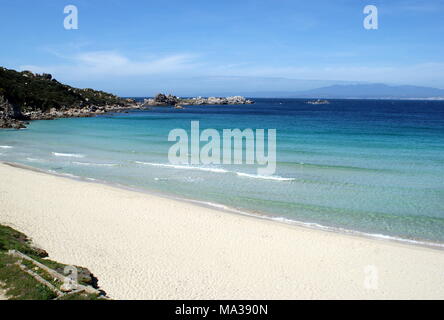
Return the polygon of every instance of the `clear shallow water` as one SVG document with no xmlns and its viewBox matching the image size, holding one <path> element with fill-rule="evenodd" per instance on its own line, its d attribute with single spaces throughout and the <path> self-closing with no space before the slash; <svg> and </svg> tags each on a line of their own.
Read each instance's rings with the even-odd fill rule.
<svg viewBox="0 0 444 320">
<path fill-rule="evenodd" d="M 288 99 L 259 99 L 255 105 L 228 106 L 196 106 L 181 110 L 158 108 L 152 111 L 110 115 L 93 118 L 65 119 L 32 122 L 28 129 L 18 131 L 0 130 L 0 161 L 11 161 L 61 173 L 107 181 L 128 186 L 153 190 L 273 216 L 332 227 L 417 240 L 429 240 L 444 243 L 444 102 L 430 101 L 394 101 L 334 100 L 328 105 L 307 105 L 304 100 Z M 273 178 L 257 177 L 255 167 L 243 165 L 193 166 L 173 166 L 168 163 L 167 152 L 172 143 L 167 141 L 169 131 L 174 128 L 183 128 L 189 131 L 191 120 L 199 120 L 201 129 L 210 128 L 221 130 L 225 128 L 277 128 L 277 170 Z"/>
</svg>

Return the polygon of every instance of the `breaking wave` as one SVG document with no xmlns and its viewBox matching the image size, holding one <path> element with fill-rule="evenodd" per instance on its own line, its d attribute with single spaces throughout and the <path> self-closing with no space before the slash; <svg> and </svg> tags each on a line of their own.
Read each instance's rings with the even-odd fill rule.
<svg viewBox="0 0 444 320">
<path fill-rule="evenodd" d="M 275 181 L 295 181 L 295 178 L 291 178 L 269 175 L 271 176 L 252 174 L 241 172 L 231 171 L 224 169 L 220 168 L 202 167 L 183 165 L 164 164 L 138 161 L 135 161 L 135 163 L 143 165 L 176 169 L 191 170 L 197 170 L 216 173 L 230 173 L 235 174 L 241 177 L 256 179 L 270 180 Z"/>
<path fill-rule="evenodd" d="M 81 154 L 62 153 L 52 152 L 53 155 L 57 157 L 67 157 L 80 158 L 84 158 L 85 156 Z"/>
</svg>

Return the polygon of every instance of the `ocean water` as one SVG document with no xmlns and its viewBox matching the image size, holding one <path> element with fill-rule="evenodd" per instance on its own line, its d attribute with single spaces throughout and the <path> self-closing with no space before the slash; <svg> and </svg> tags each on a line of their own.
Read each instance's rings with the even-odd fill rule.
<svg viewBox="0 0 444 320">
<path fill-rule="evenodd" d="M 271 218 L 342 230 L 350 230 L 377 235 L 444 244 L 444 101 L 333 100 L 327 105 L 310 105 L 299 99 L 258 99 L 255 105 L 215 106 L 195 106 L 180 110 L 166 108 L 100 116 L 93 118 L 65 119 L 32 122 L 27 130 L 0 130 L 0 161 L 16 162 L 53 172 L 165 193 Z M 255 166 L 245 165 L 178 166 L 169 164 L 167 155 L 172 143 L 167 138 L 171 129 L 182 128 L 189 131 L 192 120 L 199 120 L 201 129 L 212 128 L 219 130 L 226 128 L 277 129 L 277 171 L 271 178 L 257 175 Z"/>
</svg>

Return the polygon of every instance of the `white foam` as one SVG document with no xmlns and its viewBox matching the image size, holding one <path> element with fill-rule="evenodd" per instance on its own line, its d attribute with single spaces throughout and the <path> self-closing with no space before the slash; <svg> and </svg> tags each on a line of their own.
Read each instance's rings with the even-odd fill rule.
<svg viewBox="0 0 444 320">
<path fill-rule="evenodd" d="M 49 169 L 49 170 L 46 171 L 48 172 L 55 175 L 64 177 L 75 178 L 77 179 L 82 178 L 73 174 L 68 173 L 58 172 L 59 171 Z"/>
<path fill-rule="evenodd" d="M 433 247 L 444 248 L 444 244 L 430 241 L 422 241 L 393 236 L 364 232 L 348 229 L 337 227 L 332 227 L 323 225 L 316 223 L 307 222 L 303 222 L 282 217 L 264 217 L 265 219 L 269 219 L 280 222 L 288 224 L 292 224 L 306 227 L 314 229 L 318 229 L 326 231 L 342 233 L 343 234 L 348 234 L 366 237 L 370 238 L 386 240 L 407 243 L 418 245 L 429 246 Z"/>
<path fill-rule="evenodd" d="M 380 234 L 376 234 L 337 227 L 332 227 L 310 222 L 304 222 L 279 216 L 273 216 L 256 213 L 238 209 L 217 203 L 187 199 L 180 199 L 187 201 L 203 205 L 212 207 L 226 211 L 267 220 L 276 221 L 282 223 L 300 226 L 308 228 L 344 234 L 349 234 L 364 237 L 398 242 L 437 248 L 444 249 L 444 244 L 436 242 L 410 239 L 399 237 Z"/>
<path fill-rule="evenodd" d="M 203 178 L 196 177 L 198 178 L 194 177 L 183 177 L 179 180 L 181 180 L 185 182 L 192 183 L 205 181 L 204 180 Z"/>
<path fill-rule="evenodd" d="M 1 149 L 12 149 L 13 147 L 12 146 L 4 145 L 2 146 L 0 146 Z"/>
<path fill-rule="evenodd" d="M 218 173 L 232 173 L 244 177 L 256 179 L 272 180 L 277 181 L 295 181 L 295 178 L 288 178 L 277 176 L 271 176 L 273 175 L 268 176 L 251 174 L 241 172 L 229 171 L 225 169 L 219 168 L 204 167 L 200 167 L 185 165 L 178 165 L 168 164 L 154 163 L 138 161 L 135 161 L 135 163 L 145 165 L 160 167 L 170 168 L 174 169 L 197 170 Z"/>
<path fill-rule="evenodd" d="M 46 160 L 35 158 L 27 157 L 26 160 L 32 162 L 46 162 Z"/>
<path fill-rule="evenodd" d="M 67 173 L 59 173 L 60 175 L 72 178 L 82 178 L 73 174 Z"/>
<path fill-rule="evenodd" d="M 176 169 L 195 170 L 196 170 L 212 172 L 219 173 L 228 173 L 229 171 L 219 168 L 199 167 L 183 165 L 162 164 L 158 163 L 151 163 L 147 162 L 135 161 L 135 163 L 145 165 L 170 168 Z"/>
<path fill-rule="evenodd" d="M 238 176 L 251 178 L 258 179 L 270 180 L 281 181 L 294 181 L 297 179 L 291 178 L 287 178 L 278 176 L 274 176 L 270 175 L 271 176 L 258 175 L 236 172 L 236 173 Z"/>
<path fill-rule="evenodd" d="M 86 156 L 79 154 L 62 153 L 52 152 L 53 155 L 57 157 L 70 157 L 79 158 L 83 158 Z"/>
<path fill-rule="evenodd" d="M 327 226 L 311 222 L 305 222 L 291 219 L 280 216 L 273 216 L 262 214 L 255 212 L 250 212 L 246 210 L 242 210 L 218 203 L 179 197 L 173 195 L 171 198 L 207 206 L 226 211 L 252 217 L 294 225 L 315 229 L 359 236 L 364 236 L 364 237 L 398 242 L 437 248 L 444 249 L 444 243 L 442 243 L 424 240 L 424 241 L 380 234 L 371 233 L 336 227 Z M 80 177 L 67 173 L 61 173 L 54 170 L 49 170 L 47 171 L 56 175 L 79 179 Z M 115 184 L 113 185 L 127 189 L 129 187 L 120 184 Z M 100 181 L 95 179 L 86 177 L 82 179 L 93 181 Z M 153 178 L 158 181 L 165 179 L 163 178 Z"/>
<path fill-rule="evenodd" d="M 212 202 L 204 201 L 189 199 L 183 199 L 179 198 L 179 199 L 194 203 L 202 205 L 208 206 L 227 211 L 233 212 L 240 213 L 244 214 L 244 212 L 240 211 L 228 206 L 217 203 Z"/>
<path fill-rule="evenodd" d="M 118 164 L 99 163 L 95 163 L 79 162 L 73 161 L 72 163 L 77 165 L 86 166 L 98 166 L 111 167 L 118 166 Z"/>
</svg>

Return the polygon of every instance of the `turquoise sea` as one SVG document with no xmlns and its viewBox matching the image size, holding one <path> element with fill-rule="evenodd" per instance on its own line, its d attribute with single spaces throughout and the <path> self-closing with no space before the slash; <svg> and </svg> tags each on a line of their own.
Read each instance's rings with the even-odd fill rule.
<svg viewBox="0 0 444 320">
<path fill-rule="evenodd" d="M 369 234 L 444 245 L 444 101 L 333 100 L 327 105 L 310 105 L 299 99 L 258 99 L 254 105 L 215 106 L 195 106 L 180 110 L 159 107 L 149 111 L 111 114 L 90 118 L 66 119 L 32 122 L 26 130 L 0 130 L 0 161 L 14 162 L 65 175 L 164 193 L 242 212 L 289 222 L 294 221 L 317 227 Z M 277 129 L 277 171 L 272 177 L 259 176 L 252 165 L 221 165 L 201 166 L 171 165 L 166 154 L 173 143 L 167 140 L 170 129 L 181 128 L 189 131 L 192 120 L 198 120 L 202 129 L 209 128 L 220 130 L 227 128 Z"/>
</svg>

